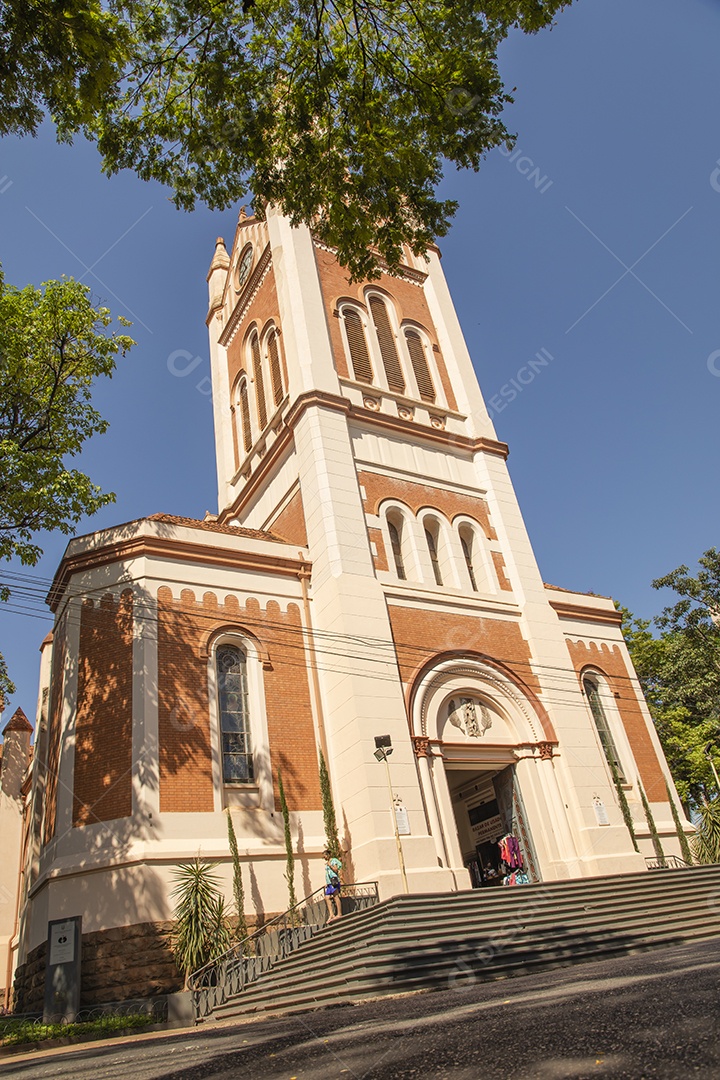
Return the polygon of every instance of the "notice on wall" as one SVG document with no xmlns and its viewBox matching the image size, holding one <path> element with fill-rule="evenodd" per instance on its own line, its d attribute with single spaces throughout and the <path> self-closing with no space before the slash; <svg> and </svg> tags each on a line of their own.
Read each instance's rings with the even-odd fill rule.
<svg viewBox="0 0 720 1080">
<path fill-rule="evenodd" d="M 75 921 L 71 920 L 66 922 L 51 922 L 49 929 L 49 964 L 53 966 L 58 964 L 73 963 L 75 959 Z"/>
<path fill-rule="evenodd" d="M 596 817 L 597 823 L 600 826 L 608 826 L 610 823 L 606 807 L 602 800 L 597 795 L 593 799 L 593 805 Z"/>
<path fill-rule="evenodd" d="M 394 809 L 398 835 L 410 835 L 410 826 L 408 812 L 405 806 L 396 803 Z"/>
</svg>

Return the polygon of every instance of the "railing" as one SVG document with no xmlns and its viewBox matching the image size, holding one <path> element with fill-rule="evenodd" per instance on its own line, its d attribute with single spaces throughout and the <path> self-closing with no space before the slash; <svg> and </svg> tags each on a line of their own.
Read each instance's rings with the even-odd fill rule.
<svg viewBox="0 0 720 1080">
<path fill-rule="evenodd" d="M 80 1025 L 92 1025 L 94 1035 L 105 1033 L 109 1036 L 123 1030 L 126 1022 L 128 1029 L 140 1029 L 145 1026 L 164 1023 L 167 1019 L 168 1011 L 167 996 L 153 1000 L 139 999 L 80 1008 L 73 1016 L 59 1016 L 47 1025 L 40 1013 L 16 1013 L 0 1016 L 0 1045 L 30 1043 L 58 1036 L 60 1028 L 65 1029 L 71 1034 L 81 1034 Z"/>
<path fill-rule="evenodd" d="M 688 863 L 679 857 L 674 855 L 666 855 L 662 858 L 656 857 L 645 857 L 646 865 L 648 870 L 671 869 L 677 869 L 689 867 Z"/>
<path fill-rule="evenodd" d="M 196 1020 L 203 1020 L 227 1000 L 238 994 L 321 930 L 328 922 L 329 914 L 323 889 L 319 889 L 282 914 L 278 916 L 191 975 L 187 984 L 193 995 Z M 377 882 L 342 885 L 341 900 L 343 916 L 372 907 L 379 902 Z"/>
</svg>

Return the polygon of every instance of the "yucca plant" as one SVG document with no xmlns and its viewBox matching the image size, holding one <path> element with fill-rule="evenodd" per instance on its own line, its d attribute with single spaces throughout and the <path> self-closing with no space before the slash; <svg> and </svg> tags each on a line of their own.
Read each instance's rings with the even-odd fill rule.
<svg viewBox="0 0 720 1080">
<path fill-rule="evenodd" d="M 231 939 L 225 914 L 225 901 L 220 892 L 220 881 L 213 872 L 213 865 L 196 859 L 192 862 L 178 866 L 172 873 L 177 883 L 172 892 L 176 899 L 175 913 L 176 921 L 173 937 L 173 952 L 177 966 L 185 975 L 186 980 L 191 973 L 217 957 L 230 947 Z"/>
<path fill-rule="evenodd" d="M 692 845 L 696 861 L 702 864 L 720 863 L 720 798 L 710 801 L 698 806 L 699 819 L 696 835 L 693 839 Z"/>
</svg>

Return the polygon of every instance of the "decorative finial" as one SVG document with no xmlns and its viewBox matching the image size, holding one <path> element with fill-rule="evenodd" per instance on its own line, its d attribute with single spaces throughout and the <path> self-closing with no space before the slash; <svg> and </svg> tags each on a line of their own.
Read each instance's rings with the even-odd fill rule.
<svg viewBox="0 0 720 1080">
<path fill-rule="evenodd" d="M 209 274 L 218 269 L 226 270 L 230 264 L 230 260 L 222 237 L 216 238 L 216 247 L 210 267 Z"/>
<path fill-rule="evenodd" d="M 240 208 L 238 221 L 241 223 L 247 220 L 246 206 L 243 206 Z"/>
</svg>

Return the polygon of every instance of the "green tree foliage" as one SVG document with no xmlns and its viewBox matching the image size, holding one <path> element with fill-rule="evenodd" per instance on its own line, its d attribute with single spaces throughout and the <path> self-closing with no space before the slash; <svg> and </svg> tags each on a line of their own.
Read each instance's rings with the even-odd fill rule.
<svg viewBox="0 0 720 1080">
<path fill-rule="evenodd" d="M 234 934 L 235 939 L 238 943 L 248 936 L 248 930 L 245 915 L 245 901 L 242 871 L 236 835 L 230 809 L 226 810 L 227 820 L 228 839 L 231 853 L 233 873 L 233 894 L 237 919 Z"/>
<path fill-rule="evenodd" d="M 319 772 L 324 825 L 327 846 L 333 858 L 341 858 L 342 854 L 338 832 L 336 815 L 329 775 L 322 749 L 319 749 Z"/>
<path fill-rule="evenodd" d="M 374 270 L 373 247 L 393 267 L 399 262 L 405 242 L 418 254 L 447 230 L 457 204 L 435 195 L 445 163 L 476 170 L 488 149 L 513 141 L 500 116 L 510 100 L 498 71 L 498 47 L 514 29 L 531 34 L 551 24 L 555 14 L 572 0 L 413 0 L 131 0 L 69 0 L 56 10 L 37 0 L 11 0 L 0 19 L 3 110 L 0 131 L 34 131 L 46 107 L 64 139 L 78 130 L 97 141 L 107 173 L 130 167 L 142 177 L 171 185 L 176 204 L 189 210 L 199 198 L 215 209 L 252 198 L 258 211 L 272 202 L 297 222 L 310 223 L 318 236 L 332 246 L 357 278 Z"/>
<path fill-rule="evenodd" d="M 219 881 L 211 865 L 197 859 L 174 869 L 173 875 L 177 883 L 172 894 L 177 897 L 175 912 L 176 922 L 173 939 L 173 952 L 177 966 L 187 976 L 226 951 L 232 945 L 225 915 L 225 901 L 219 890 Z"/>
<path fill-rule="evenodd" d="M 71 279 L 46 282 L 41 290 L 30 285 L 20 290 L 7 285 L 0 274 L 0 559 L 19 558 L 25 565 L 34 565 L 43 553 L 36 539 L 37 532 L 56 530 L 69 535 L 84 515 L 92 514 L 115 498 L 112 493 L 103 493 L 83 472 L 69 467 L 68 460 L 79 454 L 87 440 L 109 426 L 91 404 L 91 391 L 97 378 L 112 376 L 118 352 L 124 354 L 135 342 L 124 333 L 105 333 L 113 320 L 107 308 L 93 306 L 88 287 Z M 0 694 L 14 692 L 0 657 Z M 8 589 L 0 590 L 0 599 L 8 599 Z"/>
<path fill-rule="evenodd" d="M 297 903 L 294 879 L 295 872 L 293 848 L 288 806 L 284 791 L 281 771 L 278 768 L 278 787 L 280 802 L 280 806 L 284 829 L 284 837 L 286 853 L 286 869 L 285 876 L 288 888 L 288 908 L 293 909 Z"/>
<path fill-rule="evenodd" d="M 720 744 L 720 553 L 711 548 L 700 558 L 700 570 L 695 577 L 683 566 L 654 581 L 653 588 L 672 588 L 680 599 L 665 608 L 656 621 L 661 634 L 654 636 L 649 621 L 635 619 L 627 609 L 620 609 L 623 615 L 623 633 L 681 798 L 685 804 L 698 806 L 718 796 L 712 771 L 705 751 L 709 744 L 718 755 Z"/>
</svg>

